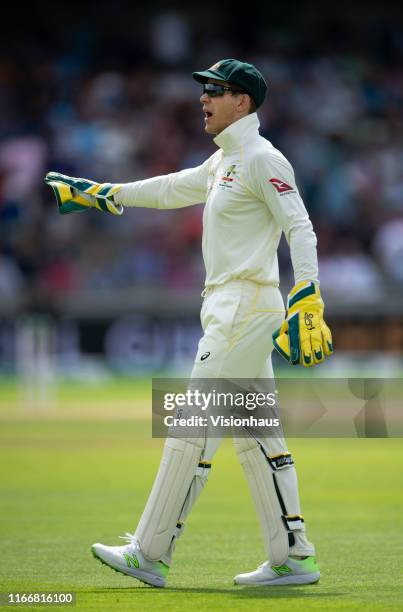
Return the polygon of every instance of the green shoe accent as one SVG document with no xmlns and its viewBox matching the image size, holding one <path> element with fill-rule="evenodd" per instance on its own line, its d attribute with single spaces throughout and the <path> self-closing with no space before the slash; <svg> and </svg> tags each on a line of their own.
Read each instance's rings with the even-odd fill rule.
<svg viewBox="0 0 403 612">
<path fill-rule="evenodd" d="M 128 567 L 139 568 L 139 562 L 136 555 L 133 552 L 132 554 L 124 553 L 123 555 L 127 563 L 127 565 Z"/>
<path fill-rule="evenodd" d="M 316 560 L 316 557 L 312 556 L 308 556 L 306 559 L 302 559 L 298 560 L 294 559 L 294 561 L 298 563 L 300 567 L 304 569 L 305 573 L 314 573 L 319 571 L 319 567 Z"/>
<path fill-rule="evenodd" d="M 304 559 L 296 559 L 291 556 L 293 563 L 297 563 L 303 571 L 302 573 L 307 574 L 319 572 L 319 568 L 315 557 L 309 556 Z M 271 566 L 271 569 L 279 576 L 283 576 L 293 572 L 294 570 L 285 564 L 280 566 Z"/>
<path fill-rule="evenodd" d="M 166 578 L 169 572 L 170 567 L 161 561 L 159 561 L 160 566 L 160 570 L 164 577 Z"/>
<path fill-rule="evenodd" d="M 271 568 L 277 575 L 282 576 L 292 572 L 292 569 L 290 568 L 286 565 L 282 565 L 280 566 L 271 566 Z"/>
</svg>

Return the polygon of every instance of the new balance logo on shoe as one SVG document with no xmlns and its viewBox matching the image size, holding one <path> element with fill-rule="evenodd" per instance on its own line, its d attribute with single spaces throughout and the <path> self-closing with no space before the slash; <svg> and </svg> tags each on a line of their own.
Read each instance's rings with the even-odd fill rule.
<svg viewBox="0 0 403 612">
<path fill-rule="evenodd" d="M 293 572 L 291 571 L 293 570 L 286 565 L 281 565 L 283 566 L 271 566 L 271 569 L 280 576 L 283 575 Z"/>
<path fill-rule="evenodd" d="M 124 553 L 123 555 L 126 561 L 128 567 L 139 568 L 139 562 L 137 557 L 133 552 L 132 554 Z"/>
</svg>

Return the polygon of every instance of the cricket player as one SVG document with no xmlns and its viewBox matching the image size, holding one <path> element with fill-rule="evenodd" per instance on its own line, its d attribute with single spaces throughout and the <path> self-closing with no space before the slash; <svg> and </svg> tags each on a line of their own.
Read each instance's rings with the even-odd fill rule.
<svg viewBox="0 0 403 612">
<path fill-rule="evenodd" d="M 45 180 L 54 190 L 61 213 L 95 208 L 120 215 L 125 207 L 145 207 L 166 210 L 205 202 L 202 246 L 206 272 L 201 319 L 203 330 L 191 375 L 192 380 L 247 378 L 258 382 L 273 378 L 271 355 L 273 345 L 291 365 L 314 366 L 333 352 L 331 334 L 323 319 L 324 307 L 319 288 L 316 237 L 296 184 L 292 167 L 285 157 L 259 134 L 259 121 L 256 112 L 265 99 L 267 85 L 262 75 L 253 65 L 234 59 L 224 59 L 205 71 L 193 73 L 193 78 L 202 85 L 201 103 L 206 133 L 213 136 L 218 150 L 199 167 L 126 184 L 97 183 L 50 172 Z M 207 480 L 220 439 L 201 435 L 193 438 L 167 438 L 158 472 L 152 490 L 134 534 L 126 534 L 127 543 L 122 546 L 93 545 L 92 552 L 103 564 L 158 588 L 165 586 L 176 543 L 184 529 L 184 522 Z M 313 545 L 307 538 L 305 522 L 301 512 L 294 461 L 282 437 L 264 437 L 246 430 L 245 435 L 234 440 L 237 453 L 250 487 L 267 552 L 267 561 L 254 571 L 237 575 L 234 580 L 239 585 L 261 585 L 308 584 L 319 580 L 320 574 Z M 289 293 L 286 311 L 279 289 L 277 251 L 282 231 L 288 241 L 296 284 Z"/>
</svg>

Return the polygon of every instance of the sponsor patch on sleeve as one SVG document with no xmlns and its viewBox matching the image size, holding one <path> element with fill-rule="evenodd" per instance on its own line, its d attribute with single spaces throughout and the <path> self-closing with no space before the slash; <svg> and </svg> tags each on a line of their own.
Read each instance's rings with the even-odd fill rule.
<svg viewBox="0 0 403 612">
<path fill-rule="evenodd" d="M 273 186 L 279 194 L 290 192 L 296 192 L 295 188 L 282 181 L 276 178 L 272 178 L 268 180 Z"/>
</svg>

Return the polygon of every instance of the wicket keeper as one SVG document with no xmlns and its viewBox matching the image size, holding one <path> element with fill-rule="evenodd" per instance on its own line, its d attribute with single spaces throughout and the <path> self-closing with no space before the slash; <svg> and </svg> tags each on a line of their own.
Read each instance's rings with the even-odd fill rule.
<svg viewBox="0 0 403 612">
<path fill-rule="evenodd" d="M 273 347 L 291 364 L 309 367 L 320 363 L 333 352 L 331 333 L 323 318 L 324 307 L 319 288 L 316 236 L 297 187 L 291 163 L 260 134 L 257 110 L 264 102 L 267 86 L 262 74 L 252 64 L 234 59 L 224 59 L 204 71 L 193 73 L 193 78 L 202 85 L 201 103 L 206 133 L 213 136 L 218 150 L 200 166 L 171 174 L 125 184 L 98 183 L 50 172 L 45 180 L 54 190 L 61 214 L 90 208 L 121 215 L 125 207 L 145 207 L 163 210 L 184 207 L 204 202 L 202 249 L 206 272 L 201 319 L 203 332 L 194 361 L 191 379 L 246 378 L 256 380 L 274 379 L 271 355 Z M 134 534 L 127 534 L 127 543 L 122 546 L 92 545 L 94 557 L 112 568 L 156 587 L 165 587 L 177 540 L 183 532 L 186 519 L 207 480 L 220 439 L 201 436 L 197 438 L 167 438 L 160 466 L 152 490 Z M 267 559 L 257 570 L 237 575 L 234 583 L 244 585 L 310 584 L 321 578 L 314 547 L 307 537 L 306 524 L 301 511 L 294 461 L 282 437 L 251 436 L 246 430 L 245 435 L 234 440 L 237 453 L 250 487 L 267 552 Z M 280 291 L 277 252 L 282 231 L 288 241 L 296 284 L 290 291 L 285 309 Z"/>
</svg>

